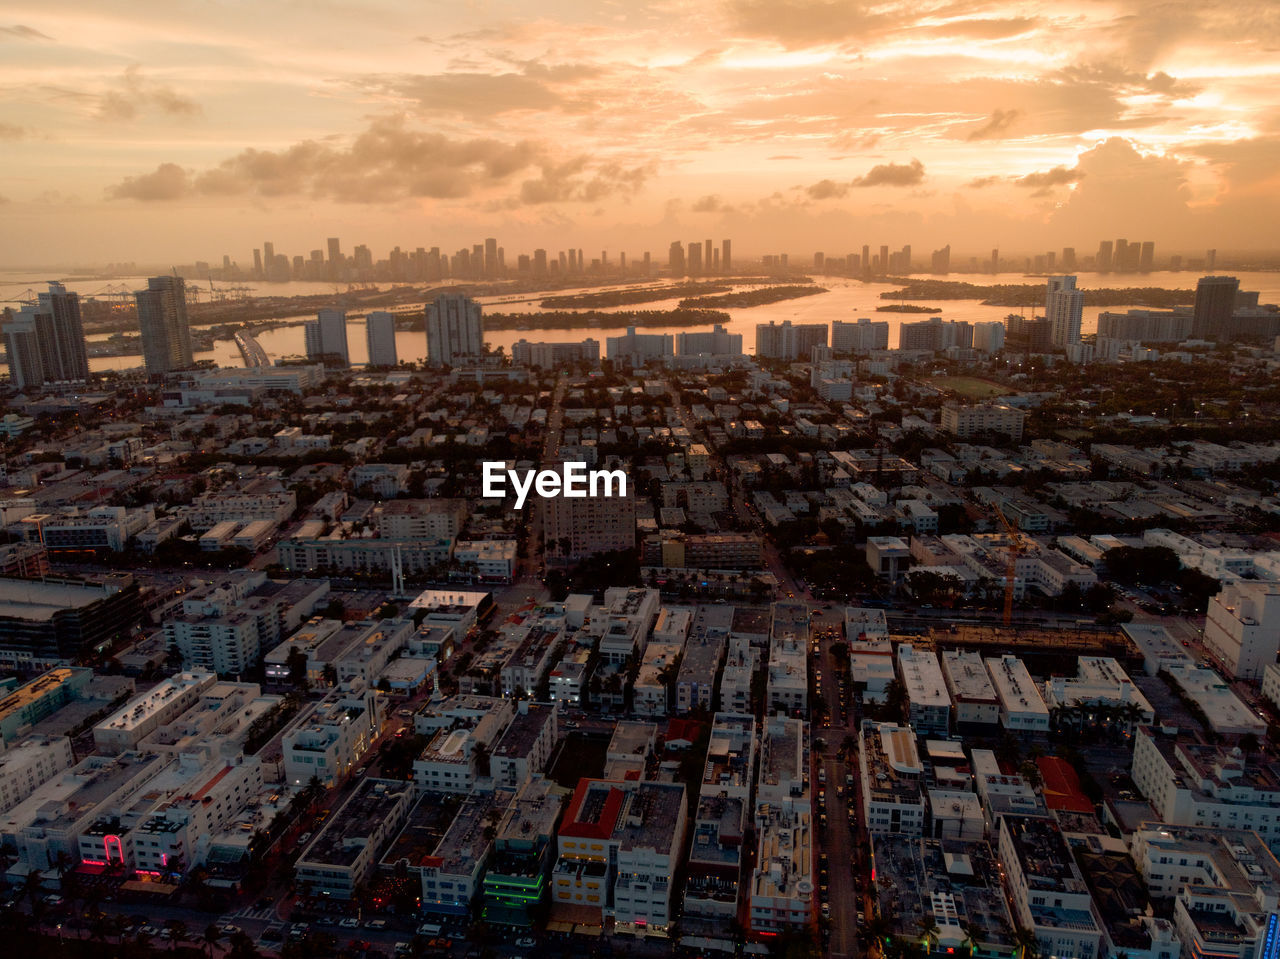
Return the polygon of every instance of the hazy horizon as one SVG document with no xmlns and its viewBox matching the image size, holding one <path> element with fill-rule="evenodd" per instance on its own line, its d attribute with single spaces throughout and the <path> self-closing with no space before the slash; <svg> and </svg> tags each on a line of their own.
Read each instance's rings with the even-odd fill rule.
<svg viewBox="0 0 1280 959">
<path fill-rule="evenodd" d="M 1275 100 L 1280 4 L 1240 0 L 1211 7 L 1182 0 L 1049 3 L 847 3 L 836 0 L 749 0 L 526 5 L 510 3 L 434 6 L 386 2 L 347 7 L 230 3 L 184 8 L 149 0 L 112 9 L 75 0 L 51 7 L 18 0 L 0 21 L 1 269 L 73 269 L 125 262 L 155 265 L 232 257 L 243 269 L 263 240 L 302 256 L 338 235 L 346 253 L 363 242 L 381 258 L 391 246 L 437 245 L 446 253 L 496 235 L 511 255 L 537 247 L 651 254 L 663 264 L 670 241 L 732 237 L 736 256 L 834 254 L 911 243 L 917 263 L 949 243 L 955 265 L 990 252 L 1025 255 L 1071 246 L 1087 257 L 1103 238 L 1156 242 L 1157 257 L 1273 253 L 1280 195 L 1280 107 Z"/>
</svg>

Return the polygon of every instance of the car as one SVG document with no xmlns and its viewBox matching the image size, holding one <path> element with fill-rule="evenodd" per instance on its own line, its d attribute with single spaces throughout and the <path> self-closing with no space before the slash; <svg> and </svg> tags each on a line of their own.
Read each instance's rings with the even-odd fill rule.
<svg viewBox="0 0 1280 959">
<path fill-rule="evenodd" d="M 821 903 L 821 914 L 824 919 L 830 919 L 831 914 L 830 905 L 826 902 Z"/>
<path fill-rule="evenodd" d="M 352 939 L 348 944 L 348 949 L 353 951 L 364 952 L 371 948 L 371 944 L 368 940 Z"/>
<path fill-rule="evenodd" d="M 262 933 L 260 939 L 267 941 L 274 941 L 276 942 L 284 940 L 284 933 L 283 926 L 277 924 L 268 926 Z"/>
<path fill-rule="evenodd" d="M 514 945 L 523 948 L 532 948 L 536 947 L 537 943 L 536 939 L 529 936 L 517 938 Z"/>
<path fill-rule="evenodd" d="M 148 923 L 141 926 L 138 931 L 139 935 L 145 935 L 150 937 L 154 937 L 158 935 L 161 930 L 157 927 Z"/>
<path fill-rule="evenodd" d="M 339 921 L 339 927 L 346 929 L 358 929 L 360 924 L 358 919 L 354 917 L 345 917 Z"/>
<path fill-rule="evenodd" d="M 61 906 L 65 901 L 63 897 L 57 894 L 49 894 L 42 899 L 47 906 L 56 907 Z"/>
<path fill-rule="evenodd" d="M 387 927 L 387 920 L 380 918 L 376 918 L 366 922 L 365 924 L 367 928 L 379 930 Z"/>
<path fill-rule="evenodd" d="M 441 937 L 430 939 L 427 945 L 431 948 L 445 950 L 451 949 L 453 945 L 452 939 Z"/>
<path fill-rule="evenodd" d="M 396 956 L 402 956 L 410 954 L 412 951 L 412 945 L 408 942 L 401 941 L 394 944 L 394 952 Z"/>
<path fill-rule="evenodd" d="M 219 931 L 225 936 L 231 936 L 242 932 L 241 927 L 230 923 L 219 925 Z"/>
<path fill-rule="evenodd" d="M 312 832 L 303 832 L 298 838 L 297 842 L 299 846 L 309 842 L 312 837 Z"/>
</svg>

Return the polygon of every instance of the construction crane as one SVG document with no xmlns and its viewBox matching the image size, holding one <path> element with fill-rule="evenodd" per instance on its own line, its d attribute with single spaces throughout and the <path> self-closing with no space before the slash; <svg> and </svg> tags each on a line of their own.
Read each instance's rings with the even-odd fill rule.
<svg viewBox="0 0 1280 959">
<path fill-rule="evenodd" d="M 1006 517 L 1001 506 L 996 504 L 995 511 L 1010 540 L 1006 561 L 1004 602 L 1003 611 L 1003 623 L 1006 627 L 1011 624 L 1017 568 L 1017 559 L 1026 549 L 1024 539 L 1020 531 Z"/>
</svg>

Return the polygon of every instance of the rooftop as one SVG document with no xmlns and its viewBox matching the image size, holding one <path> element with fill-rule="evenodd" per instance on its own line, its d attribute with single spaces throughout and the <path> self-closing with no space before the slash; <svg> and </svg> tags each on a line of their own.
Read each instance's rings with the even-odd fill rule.
<svg viewBox="0 0 1280 959">
<path fill-rule="evenodd" d="M 329 820 L 302 853 L 298 864 L 306 863 L 346 867 L 354 864 L 361 850 L 376 832 L 378 824 L 388 819 L 410 786 L 404 782 L 367 778 L 361 781 L 348 800 Z"/>
</svg>

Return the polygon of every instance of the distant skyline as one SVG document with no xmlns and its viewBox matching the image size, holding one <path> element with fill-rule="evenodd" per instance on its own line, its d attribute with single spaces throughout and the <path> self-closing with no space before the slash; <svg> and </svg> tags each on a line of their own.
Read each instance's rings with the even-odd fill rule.
<svg viewBox="0 0 1280 959">
<path fill-rule="evenodd" d="M 140 0 L 109 6 L 75 0 L 52 5 L 16 0 L 0 16 L 0 267 L 183 263 L 230 254 L 242 266 L 264 239 L 302 255 L 341 235 L 344 248 L 437 245 L 446 251 L 499 235 L 510 252 L 577 247 L 664 256 L 670 241 L 732 236 L 740 260 L 771 252 L 844 254 L 864 244 L 914 244 L 917 262 L 948 242 L 955 253 L 1095 248 L 1104 237 L 1154 241 L 1160 254 L 1275 250 L 1274 224 L 1280 217 L 1279 3 L 1243 0 L 1212 5 L 1181 0 L 1085 0 L 1075 4 L 762 0 L 423 4 L 378 2 L 345 5 L 230 2 L 187 6 Z"/>
</svg>

